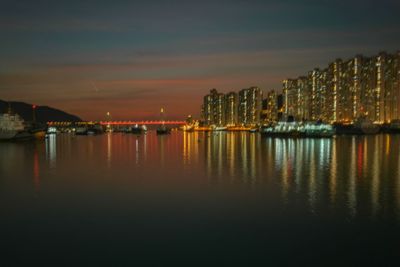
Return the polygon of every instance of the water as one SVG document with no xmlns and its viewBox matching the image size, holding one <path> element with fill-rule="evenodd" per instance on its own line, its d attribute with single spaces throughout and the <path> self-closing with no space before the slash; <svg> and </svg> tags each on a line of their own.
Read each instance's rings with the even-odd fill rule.
<svg viewBox="0 0 400 267">
<path fill-rule="evenodd" d="M 124 134 L 107 134 L 99 136 L 86 136 L 58 135 L 38 143 L 0 143 L 0 221 L 1 253 L 0 262 L 2 266 L 157 266 L 176 265 L 221 266 L 300 265 L 315 266 L 338 265 L 345 266 L 374 265 L 397 266 L 395 261 L 400 253 L 400 136 L 386 135 L 352 137 L 346 136 L 329 139 L 290 139 L 266 138 L 250 133 L 190 133 L 174 132 L 168 136 L 157 136 L 153 131 L 140 137 Z"/>
</svg>

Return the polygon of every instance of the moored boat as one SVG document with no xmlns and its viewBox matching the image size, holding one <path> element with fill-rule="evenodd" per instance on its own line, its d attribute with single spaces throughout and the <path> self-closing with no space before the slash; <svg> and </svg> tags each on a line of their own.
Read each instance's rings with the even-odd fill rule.
<svg viewBox="0 0 400 267">
<path fill-rule="evenodd" d="M 10 109 L 9 112 L 0 115 L 0 141 L 8 141 L 28 139 L 32 139 L 33 135 L 27 131 L 26 126 L 25 128 L 24 120 L 17 114 L 12 114 Z"/>
<path fill-rule="evenodd" d="M 171 133 L 171 129 L 165 126 L 165 122 L 164 118 L 165 114 L 164 115 L 164 110 L 165 109 L 161 108 L 160 115 L 162 123 L 160 126 L 160 127 L 157 128 L 156 133 L 159 135 L 164 135 L 169 134 Z"/>
<path fill-rule="evenodd" d="M 87 135 L 88 133 L 88 127 L 84 126 L 80 127 L 77 127 L 75 131 L 75 135 Z"/>
<path fill-rule="evenodd" d="M 227 127 L 223 126 L 216 126 L 212 127 L 212 130 L 215 131 L 223 131 L 227 130 Z"/>
<path fill-rule="evenodd" d="M 400 120 L 394 120 L 389 123 L 382 125 L 382 132 L 386 133 L 395 134 L 400 134 Z"/>
<path fill-rule="evenodd" d="M 362 135 L 369 134 L 375 134 L 379 133 L 380 129 L 380 126 L 374 123 L 369 119 L 365 116 L 361 117 L 357 118 L 355 122 L 352 124 L 340 124 L 338 123 L 334 125 L 337 134 Z"/>
<path fill-rule="evenodd" d="M 137 125 L 135 125 L 132 127 L 131 127 L 129 132 L 133 134 L 142 134 L 146 132 L 147 130 L 146 126 L 142 125 L 144 126 L 140 126 L 136 124 Z"/>
<path fill-rule="evenodd" d="M 332 125 L 320 122 L 300 122 L 290 121 L 288 122 L 282 121 L 275 124 L 261 127 L 260 132 L 262 135 L 274 137 L 288 137 L 295 138 L 300 137 L 321 138 L 325 138 L 334 137 L 335 131 Z"/>
<path fill-rule="evenodd" d="M 29 128 L 29 133 L 32 134 L 35 139 L 40 140 L 44 139 L 46 135 L 47 131 L 47 127 L 45 125 L 41 125 L 37 123 L 33 123 Z"/>
<path fill-rule="evenodd" d="M 300 130 L 302 132 L 303 132 L 305 137 L 331 137 L 335 134 L 335 130 L 332 125 L 320 122 L 313 123 L 309 122 L 304 124 Z"/>
<path fill-rule="evenodd" d="M 365 117 L 360 117 L 355 121 L 354 126 L 355 130 L 358 131 L 359 131 L 363 134 L 374 134 L 378 133 L 380 129 L 379 125 L 373 123 L 371 120 L 364 116 Z"/>
<path fill-rule="evenodd" d="M 101 125 L 99 124 L 96 124 L 92 125 L 88 125 L 80 126 L 75 129 L 75 135 L 96 135 L 104 133 L 104 131 Z"/>
<path fill-rule="evenodd" d="M 161 125 L 156 131 L 158 135 L 162 135 L 169 134 L 171 133 L 171 129 L 167 128 L 165 125 Z"/>
</svg>

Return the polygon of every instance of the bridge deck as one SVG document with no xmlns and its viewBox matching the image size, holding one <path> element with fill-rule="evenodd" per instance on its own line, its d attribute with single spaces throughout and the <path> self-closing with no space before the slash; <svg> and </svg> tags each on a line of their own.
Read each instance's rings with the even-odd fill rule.
<svg viewBox="0 0 400 267">
<path fill-rule="evenodd" d="M 109 125 L 115 126 L 119 126 L 136 125 L 136 124 L 141 125 L 159 125 L 163 124 L 170 125 L 183 125 L 187 123 L 184 121 L 103 121 L 95 122 L 97 121 L 92 121 L 90 122 L 79 122 L 75 123 L 69 122 L 49 122 L 46 124 L 53 126 L 65 126 L 74 124 L 78 125 L 93 124 L 98 124 L 106 126 Z"/>
</svg>

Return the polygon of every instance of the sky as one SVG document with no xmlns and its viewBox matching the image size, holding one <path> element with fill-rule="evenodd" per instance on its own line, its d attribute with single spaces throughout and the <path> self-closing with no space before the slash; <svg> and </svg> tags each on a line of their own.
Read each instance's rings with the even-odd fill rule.
<svg viewBox="0 0 400 267">
<path fill-rule="evenodd" d="M 374 55 L 382 51 L 393 53 L 400 50 L 400 0 L 314 1 L 266 1 L 236 0 L 226 1 L 116 1 L 84 1 L 0 0 L 0 99 L 52 106 L 77 115 L 86 120 L 103 120 L 109 111 L 114 119 L 153 119 L 158 117 L 160 108 L 165 107 L 167 119 L 182 119 L 191 114 L 198 118 L 203 98 L 213 87 L 222 92 L 235 91 L 257 85 L 265 92 L 281 89 L 282 80 L 303 75 L 315 67 L 325 67 L 336 58 L 349 58 L 357 54 Z"/>
</svg>

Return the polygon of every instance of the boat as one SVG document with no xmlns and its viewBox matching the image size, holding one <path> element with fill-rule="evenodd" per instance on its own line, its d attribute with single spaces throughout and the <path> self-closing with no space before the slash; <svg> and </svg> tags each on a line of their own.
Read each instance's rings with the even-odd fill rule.
<svg viewBox="0 0 400 267">
<path fill-rule="evenodd" d="M 162 107 L 160 113 L 162 124 L 160 125 L 161 126 L 156 129 L 157 135 L 164 135 L 169 134 L 171 133 L 171 129 L 170 129 L 165 126 L 164 115 L 164 110 Z"/>
<path fill-rule="evenodd" d="M 400 120 L 393 120 L 389 123 L 385 123 L 387 124 L 382 125 L 382 132 L 386 133 L 395 134 L 400 134 Z"/>
<path fill-rule="evenodd" d="M 133 134 L 141 134 L 146 132 L 147 130 L 146 126 L 142 125 L 144 126 L 140 126 L 137 124 L 135 125 L 129 129 L 129 132 Z"/>
<path fill-rule="evenodd" d="M 32 139 L 33 135 L 26 129 L 24 120 L 17 114 L 12 114 L 10 109 L 9 108 L 9 112 L 0 115 L 0 141 L 12 141 L 17 140 Z"/>
<path fill-rule="evenodd" d="M 94 135 L 103 134 L 104 132 L 104 130 L 101 124 L 95 124 L 90 127 L 89 126 L 88 133 L 89 134 Z"/>
<path fill-rule="evenodd" d="M 158 135 L 162 135 L 169 134 L 171 133 L 171 129 L 167 128 L 165 125 L 161 125 L 158 129 L 157 127 L 157 131 L 156 129 Z"/>
<path fill-rule="evenodd" d="M 292 119 L 285 121 L 281 121 L 275 124 L 265 126 L 261 126 L 260 133 L 266 136 L 287 137 L 298 137 L 321 138 L 329 138 L 335 136 L 335 130 L 332 125 L 324 123 L 320 121 L 314 122 L 297 122 Z"/>
<path fill-rule="evenodd" d="M 380 130 L 380 126 L 376 124 L 375 124 L 369 119 L 365 116 L 360 116 L 362 117 L 357 118 L 355 122 L 352 124 L 336 124 L 334 125 L 336 133 L 339 134 L 359 135 L 372 134 L 377 134 Z"/>
<path fill-rule="evenodd" d="M 99 124 L 93 124 L 95 125 L 83 126 L 77 127 L 75 131 L 75 135 L 95 135 L 102 134 L 104 131 L 101 125 Z"/>
<path fill-rule="evenodd" d="M 227 129 L 227 127 L 223 126 L 213 126 L 215 125 L 211 126 L 212 130 L 215 131 L 226 131 Z"/>
<path fill-rule="evenodd" d="M 57 134 L 57 128 L 55 127 L 48 127 L 47 131 L 47 135 L 53 135 Z"/>
<path fill-rule="evenodd" d="M 391 133 L 400 133 L 400 120 L 393 120 L 390 124 L 389 128 Z"/>
<path fill-rule="evenodd" d="M 80 127 L 77 127 L 75 131 L 75 135 L 87 135 L 88 133 L 88 127 L 84 126 Z"/>
<path fill-rule="evenodd" d="M 253 128 L 242 126 L 229 126 L 228 128 L 227 126 L 227 131 L 249 131 Z"/>
<path fill-rule="evenodd" d="M 365 116 L 361 116 L 363 117 L 359 117 L 354 123 L 354 127 L 356 131 L 360 131 L 362 135 L 363 134 L 374 134 L 378 133 L 380 129 L 379 125 L 375 124 L 369 119 Z"/>
<path fill-rule="evenodd" d="M 40 140 L 44 139 L 47 133 L 47 126 L 42 125 L 38 123 L 33 123 L 29 128 L 29 133 L 32 134 L 35 139 Z"/>
<path fill-rule="evenodd" d="M 335 130 L 333 126 L 330 124 L 328 124 L 320 122 L 313 123 L 311 122 L 307 122 L 309 123 L 304 123 L 302 127 L 300 127 L 299 131 L 306 137 L 331 137 L 335 134 Z"/>
<path fill-rule="evenodd" d="M 194 132 L 195 128 L 195 125 L 191 125 L 188 124 L 184 125 L 180 128 L 180 129 L 185 132 Z"/>
<path fill-rule="evenodd" d="M 194 131 L 198 131 L 207 132 L 212 131 L 211 127 L 205 126 L 201 126 L 203 127 L 196 127 L 195 126 Z"/>
<path fill-rule="evenodd" d="M 248 131 L 251 133 L 255 133 L 259 131 L 259 129 L 257 128 L 250 128 Z"/>
<path fill-rule="evenodd" d="M 46 136 L 46 130 L 44 129 L 32 129 L 34 130 L 30 130 L 30 132 L 33 136 L 35 139 L 40 140 L 44 139 Z"/>
<path fill-rule="evenodd" d="M 299 131 L 297 122 L 292 122 L 280 121 L 273 125 L 266 126 L 261 128 L 261 134 L 265 136 L 278 137 L 297 137 L 301 135 L 301 131 Z"/>
</svg>

